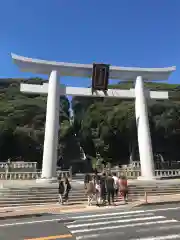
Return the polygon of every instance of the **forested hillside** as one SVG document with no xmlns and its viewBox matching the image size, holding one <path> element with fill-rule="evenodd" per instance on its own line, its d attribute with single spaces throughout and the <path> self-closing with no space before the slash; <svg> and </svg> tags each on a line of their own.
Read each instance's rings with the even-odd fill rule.
<svg viewBox="0 0 180 240">
<path fill-rule="evenodd" d="M 74 111 L 75 123 L 74 122 L 75 131 L 79 134 L 85 153 L 91 156 L 95 156 L 98 151 L 102 157 L 108 161 L 113 162 L 127 163 L 129 159 L 138 160 L 139 158 L 136 129 L 134 107 L 134 100 L 107 99 L 87 98 L 75 97 L 72 102 L 72 106 Z M 179 148 L 180 140 L 180 105 L 179 101 L 180 97 L 180 89 L 179 85 L 173 85 L 162 83 L 146 83 L 146 87 L 150 90 L 166 90 L 171 93 L 169 94 L 177 97 L 172 101 L 160 101 L 150 100 L 148 101 L 149 117 L 151 132 L 154 154 L 160 153 L 167 160 L 180 160 L 180 154 Z M 115 86 L 110 86 L 114 88 L 127 89 L 133 88 L 133 82 L 122 82 Z"/>
<path fill-rule="evenodd" d="M 59 158 L 61 162 L 68 166 L 74 161 L 80 158 L 79 142 L 89 159 L 94 159 L 98 152 L 102 158 L 109 162 L 118 163 L 128 163 L 130 156 L 135 160 L 139 159 L 138 158 L 137 137 L 134 110 L 134 100 L 126 101 L 118 99 L 103 99 L 75 97 L 72 101 L 72 108 L 74 112 L 74 122 L 70 121 L 69 114 L 70 103 L 66 97 L 61 97 L 60 102 L 61 109 L 60 114 L 59 153 Z M 46 105 L 46 97 L 37 95 L 27 95 L 20 93 L 20 82 L 37 83 L 43 83 L 43 79 L 0 79 L 0 161 L 6 161 L 9 157 L 16 159 L 21 156 L 24 161 L 38 161 L 41 166 L 44 133 L 44 129 Z M 180 144 L 180 105 L 178 97 L 180 93 L 180 89 L 179 85 L 174 85 L 155 83 L 149 83 L 146 88 L 157 90 L 167 90 L 177 94 L 177 98 L 173 101 L 148 101 L 149 109 L 149 116 L 153 146 L 154 153 L 161 153 L 166 160 L 180 160 L 180 154 L 179 148 Z M 112 87 L 128 89 L 133 87 L 133 82 L 121 83 Z"/>
</svg>

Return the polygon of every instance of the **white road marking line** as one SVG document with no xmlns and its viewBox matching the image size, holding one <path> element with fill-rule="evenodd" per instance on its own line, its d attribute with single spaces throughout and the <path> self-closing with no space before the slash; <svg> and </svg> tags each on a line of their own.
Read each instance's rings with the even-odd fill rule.
<svg viewBox="0 0 180 240">
<path fill-rule="evenodd" d="M 154 209 L 138 210 L 133 211 L 121 212 L 117 213 L 119 212 L 107 213 L 103 213 L 84 215 L 79 215 L 73 216 L 73 219 L 78 219 L 93 218 L 106 216 L 110 216 L 123 215 L 130 214 L 141 213 L 154 212 L 165 211 L 172 210 L 176 210 L 180 209 L 180 207 L 175 207 L 173 208 L 166 208 Z M 116 211 L 119 209 L 113 209 Z"/>
<path fill-rule="evenodd" d="M 10 223 L 0 224 L 0 227 L 6 227 L 15 226 L 24 225 L 28 224 L 27 225 L 40 223 L 53 222 L 62 220 L 59 218 L 57 219 L 49 219 L 41 220 L 33 221 L 29 222 L 31 221 L 27 222 L 18 222 Z"/>
<path fill-rule="evenodd" d="M 101 220 L 104 220 L 117 219 L 133 217 L 146 216 L 152 216 L 155 214 L 151 213 L 145 213 L 141 214 L 136 214 L 128 215 L 116 216 L 112 216 L 111 218 L 111 216 L 107 218 L 108 217 L 96 218 L 98 219 L 91 218 L 89 219 L 75 220 L 76 223 L 84 222 L 82 223 L 87 222 L 89 222 Z"/>
<path fill-rule="evenodd" d="M 150 228 L 138 229 L 135 231 L 138 233 L 142 232 L 155 231 L 163 231 L 161 230 L 165 231 L 169 231 L 171 229 L 179 229 L 180 228 L 179 224 L 177 225 L 171 225 L 173 226 L 169 225 L 167 226 L 169 227 L 165 226 L 161 226 L 155 227 L 155 226 L 151 228 L 150 226 Z"/>
<path fill-rule="evenodd" d="M 95 234 L 89 234 L 80 236 L 76 236 L 76 240 L 86 239 L 87 240 L 88 238 L 92 239 L 90 238 L 98 238 L 100 237 L 103 238 L 101 237 L 106 238 L 108 237 L 108 238 L 112 235 L 114 236 L 125 235 L 125 232 L 107 232 L 109 233 L 105 232 L 107 233 Z"/>
<path fill-rule="evenodd" d="M 164 220 L 162 221 L 155 221 L 151 222 L 137 223 L 133 224 L 121 225 L 111 226 L 107 226 L 99 228 L 95 228 L 95 229 L 93 228 L 89 229 L 91 228 L 85 229 L 73 230 L 70 232 L 74 234 L 77 233 L 81 233 L 97 231 L 101 231 L 113 229 L 123 228 L 132 227 L 140 226 L 153 225 L 159 224 L 174 223 L 179 221 L 175 220 Z"/>
<path fill-rule="evenodd" d="M 61 220 L 60 216 L 59 218 L 51 219 L 46 219 L 31 221 L 18 222 L 8 223 L 0 224 L 0 227 L 7 227 L 16 226 L 30 224 L 42 223 L 51 222 L 55 222 Z M 73 218 L 74 220 L 74 217 Z"/>
<path fill-rule="evenodd" d="M 158 236 L 154 236 L 145 238 L 141 238 L 131 239 L 132 240 L 163 240 L 176 239 L 180 238 L 180 234 L 175 234 L 173 235 Z"/>
<path fill-rule="evenodd" d="M 111 235 L 115 236 L 124 235 L 126 234 L 126 232 L 110 231 L 112 232 L 108 232 L 97 234 L 88 234 L 80 236 L 76 236 L 76 240 L 81 240 L 91 238 L 100 238 L 98 237 L 104 238 L 102 237 L 107 238 L 108 236 L 108 239 Z M 174 226 L 168 226 L 168 229 L 167 226 L 157 227 L 150 228 L 137 230 L 136 232 L 146 232 L 156 230 L 156 231 L 158 230 L 162 231 L 160 230 L 169 230 L 171 228 L 178 228 L 179 230 L 179 225 L 174 225 L 176 226 L 172 225 Z M 139 240 L 139 238 L 137 239 Z"/>
<path fill-rule="evenodd" d="M 180 209 L 180 207 L 171 207 L 169 208 L 162 208 L 156 209 L 158 208 L 152 209 L 145 209 L 144 212 L 154 212 L 165 211 L 172 210 L 176 210 Z"/>
<path fill-rule="evenodd" d="M 140 211 L 135 211 L 119 212 L 115 212 L 111 213 L 113 212 L 108 213 L 96 214 L 86 215 L 74 216 L 73 219 L 82 219 L 95 218 L 99 217 L 114 216 L 125 215 L 129 215 L 135 213 L 144 213 L 144 210 L 138 210 Z"/>
<path fill-rule="evenodd" d="M 150 217 L 138 218 L 126 219 L 111 221 L 107 221 L 101 222 L 91 223 L 79 224 L 75 224 L 67 225 L 67 226 L 69 229 L 83 227 L 93 226 L 104 225 L 112 224 L 121 223 L 135 222 L 138 221 L 144 221 L 156 219 L 165 219 L 165 217 L 163 216 L 154 216 Z"/>
</svg>

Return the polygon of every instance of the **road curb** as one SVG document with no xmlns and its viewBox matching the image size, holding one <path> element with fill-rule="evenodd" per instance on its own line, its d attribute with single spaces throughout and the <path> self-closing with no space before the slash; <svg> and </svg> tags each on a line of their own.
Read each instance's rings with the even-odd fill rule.
<svg viewBox="0 0 180 240">
<path fill-rule="evenodd" d="M 45 213 L 34 213 L 32 214 L 15 215 L 3 216 L 0 216 L 0 220 L 16 219 L 20 219 L 32 217 L 40 217 L 46 215 Z"/>
<path fill-rule="evenodd" d="M 8 220 L 19 219 L 23 219 L 33 217 L 31 218 L 36 217 L 46 216 L 46 214 L 27 214 L 25 215 L 10 216 L 6 216 L 0 217 L 0 220 Z M 72 219 L 58 218 L 60 219 L 56 221 L 59 223 L 71 223 L 75 221 L 76 220 Z"/>
<path fill-rule="evenodd" d="M 140 203 L 138 203 L 131 208 L 137 207 L 146 206 L 160 205 L 171 204 L 173 204 L 180 203 L 180 200 L 174 200 L 176 201 L 171 201 L 157 202 L 150 202 L 144 203 L 146 202 Z"/>
</svg>

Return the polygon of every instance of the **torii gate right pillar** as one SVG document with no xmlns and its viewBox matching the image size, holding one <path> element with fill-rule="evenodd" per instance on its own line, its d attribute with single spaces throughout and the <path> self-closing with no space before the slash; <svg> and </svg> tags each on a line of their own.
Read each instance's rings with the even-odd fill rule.
<svg viewBox="0 0 180 240">
<path fill-rule="evenodd" d="M 146 99 L 144 85 L 143 78 L 140 76 L 136 78 L 135 89 L 135 109 L 136 119 L 137 131 L 138 139 L 139 153 L 141 168 L 141 177 L 139 177 L 139 179 L 146 180 L 151 180 L 155 179 L 154 164 L 153 153 L 152 148 L 151 137 L 150 132 L 148 115 Z"/>
</svg>

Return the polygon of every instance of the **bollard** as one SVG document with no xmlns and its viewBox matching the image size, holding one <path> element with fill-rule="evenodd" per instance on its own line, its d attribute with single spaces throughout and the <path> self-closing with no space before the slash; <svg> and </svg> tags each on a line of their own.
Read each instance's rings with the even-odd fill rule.
<svg viewBox="0 0 180 240">
<path fill-rule="evenodd" d="M 145 204 L 147 204 L 148 203 L 147 198 L 147 192 L 145 192 Z"/>
</svg>

